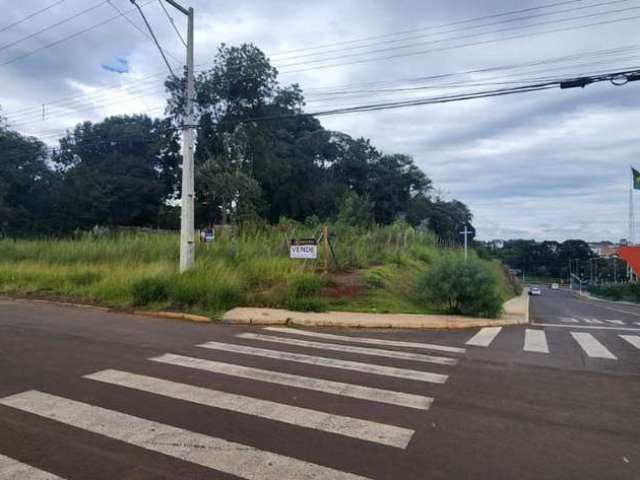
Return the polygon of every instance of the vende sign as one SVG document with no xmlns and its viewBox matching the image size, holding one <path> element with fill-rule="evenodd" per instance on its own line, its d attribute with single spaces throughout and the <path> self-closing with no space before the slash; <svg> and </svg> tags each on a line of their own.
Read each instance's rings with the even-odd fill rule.
<svg viewBox="0 0 640 480">
<path fill-rule="evenodd" d="M 290 258 L 295 259 L 317 259 L 317 243 L 315 239 L 302 239 L 298 240 L 292 240 L 290 247 Z"/>
</svg>

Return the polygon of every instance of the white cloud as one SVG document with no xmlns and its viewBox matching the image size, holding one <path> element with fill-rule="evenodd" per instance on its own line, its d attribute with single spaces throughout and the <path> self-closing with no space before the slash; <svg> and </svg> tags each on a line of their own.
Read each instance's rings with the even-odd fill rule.
<svg viewBox="0 0 640 480">
<path fill-rule="evenodd" d="M 573 90 L 545 92 L 414 108 L 322 118 L 325 127 L 368 138 L 383 151 L 409 153 L 444 192 L 467 203 L 474 213 L 480 238 L 509 237 L 615 239 L 626 236 L 628 167 L 640 158 L 636 132 L 640 117 L 637 111 L 638 84 L 617 88 L 608 84 Z M 153 44 L 121 19 L 0 69 L 0 102 L 10 121 L 25 133 L 48 135 L 47 141 L 53 143 L 58 133 L 85 119 L 98 120 L 106 115 L 142 112 L 163 105 L 164 66 Z M 486 1 L 359 0 L 314 2 L 235 0 L 182 0 L 196 9 L 196 63 L 211 62 L 219 43 L 235 44 L 252 41 L 268 54 L 442 24 L 542 4 L 535 2 Z M 613 47 L 640 44 L 640 35 L 632 21 L 442 51 L 391 60 L 283 74 L 282 83 L 298 82 L 309 91 L 309 110 L 409 97 L 405 94 L 335 98 L 318 96 L 320 88 L 388 81 L 518 63 Z M 116 14 L 108 6 L 0 53 L 0 64 Z M 55 9 L 0 35 L 0 47 L 81 10 L 83 5 Z M 144 8 L 164 48 L 181 62 L 185 50 L 157 4 Z M 0 1 L 4 16 L 0 27 L 41 8 L 38 0 Z M 131 72 L 119 75 L 102 70 L 101 65 L 119 57 L 127 58 Z M 273 56 L 276 65 L 307 61 L 313 57 L 292 58 L 307 51 Z M 556 64 L 530 68 L 532 78 L 547 73 L 566 75 Z M 506 77 L 507 71 L 465 76 L 464 81 L 484 81 L 488 78 Z M 626 3 L 562 15 L 558 18 L 626 7 Z M 620 66 L 636 65 L 640 49 L 621 62 Z M 576 67 L 575 73 L 613 66 L 607 64 Z M 450 89 L 413 93 L 411 98 L 440 94 Z M 469 35 L 479 31 L 462 25 L 456 35 Z M 184 32 L 184 16 L 171 11 L 178 26 Z M 113 0 L 123 11 L 132 8 L 127 0 Z M 314 67 L 314 64 L 280 68 L 283 72 Z M 69 96 L 77 98 L 74 102 L 49 103 Z M 45 102 L 47 115 L 42 121 L 40 107 Z M 145 28 L 136 13 L 130 19 Z M 343 54 L 359 52 L 343 45 Z M 581 23 L 573 20 L 559 25 L 567 27 Z M 532 22 L 557 18 L 543 16 Z M 507 33 L 477 39 L 498 38 Z"/>
</svg>

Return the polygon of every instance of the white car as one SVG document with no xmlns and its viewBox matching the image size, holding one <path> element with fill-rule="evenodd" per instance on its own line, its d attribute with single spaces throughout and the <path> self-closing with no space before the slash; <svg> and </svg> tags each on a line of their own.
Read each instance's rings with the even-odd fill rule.
<svg viewBox="0 0 640 480">
<path fill-rule="evenodd" d="M 559 288 L 559 284 L 557 283 L 552 283 L 551 285 L 551 289 L 554 290 L 558 290 Z"/>
<path fill-rule="evenodd" d="M 538 287 L 530 287 L 529 290 L 529 295 L 535 296 L 539 296 L 543 293 L 541 293 L 541 289 Z"/>
</svg>

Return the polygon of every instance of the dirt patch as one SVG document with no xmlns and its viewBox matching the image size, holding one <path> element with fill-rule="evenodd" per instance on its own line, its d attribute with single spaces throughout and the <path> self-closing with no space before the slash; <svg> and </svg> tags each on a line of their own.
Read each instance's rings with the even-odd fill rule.
<svg viewBox="0 0 640 480">
<path fill-rule="evenodd" d="M 329 278 L 330 286 L 321 289 L 321 296 L 323 297 L 336 299 L 345 298 L 356 298 L 361 296 L 367 288 L 367 286 L 363 284 L 361 272 L 356 270 L 357 271 L 342 272 L 331 274 Z"/>
</svg>

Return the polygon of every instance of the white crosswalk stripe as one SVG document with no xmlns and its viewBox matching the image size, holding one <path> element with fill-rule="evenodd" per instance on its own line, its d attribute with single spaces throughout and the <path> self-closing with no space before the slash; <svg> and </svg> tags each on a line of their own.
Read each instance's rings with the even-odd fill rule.
<svg viewBox="0 0 640 480">
<path fill-rule="evenodd" d="M 478 332 L 470 339 L 466 343 L 466 345 L 488 347 L 499 333 L 502 329 L 502 327 L 485 327 Z"/>
<path fill-rule="evenodd" d="M 583 332 L 570 332 L 572 336 L 586 354 L 588 356 L 592 358 L 600 358 L 616 360 L 618 358 L 614 355 L 601 343 L 591 334 Z"/>
<path fill-rule="evenodd" d="M 604 322 L 600 320 L 596 319 L 592 319 L 584 318 L 582 319 L 585 323 L 590 324 L 604 324 Z"/>
<path fill-rule="evenodd" d="M 460 354 L 465 352 L 464 348 L 455 347 L 426 343 L 411 342 L 380 339 L 375 338 L 357 337 L 324 333 L 290 328 L 276 327 L 267 327 L 262 330 L 320 338 L 329 340 L 368 344 L 382 346 L 388 346 L 406 348 L 420 349 Z"/>
<path fill-rule="evenodd" d="M 207 342 L 197 346 L 209 349 L 250 355 L 273 359 L 291 361 L 301 363 L 360 372 L 372 374 L 440 384 L 445 383 L 448 377 L 448 375 L 429 372 L 391 367 L 337 359 L 271 350 L 218 342 Z"/>
<path fill-rule="evenodd" d="M 546 336 L 544 330 L 526 329 L 525 331 L 524 350 L 530 352 L 535 352 L 549 354 L 549 349 Z"/>
<path fill-rule="evenodd" d="M 1 399 L 0 404 L 62 423 L 77 428 L 136 446 L 242 478 L 249 480 L 304 480 L 319 479 L 352 480 L 365 479 L 361 476 L 255 448 L 251 446 L 229 441 L 92 405 L 36 391 L 29 391 Z"/>
<path fill-rule="evenodd" d="M 64 480 L 60 477 L 55 475 L 30 466 L 8 457 L 4 456 L 0 453 L 0 480 Z"/>
<path fill-rule="evenodd" d="M 625 325 L 625 322 L 621 320 L 604 320 L 607 322 L 611 324 L 618 325 Z"/>
<path fill-rule="evenodd" d="M 256 340 L 310 348 L 351 353 L 374 356 L 430 363 L 445 365 L 457 365 L 457 360 L 452 358 L 414 353 L 396 351 L 354 346 L 336 344 L 317 342 L 276 336 L 248 333 L 236 334 L 237 338 Z"/>
<path fill-rule="evenodd" d="M 564 317 L 560 319 L 562 320 L 561 321 L 565 323 L 579 323 L 579 320 L 578 320 L 574 318 L 568 317 Z"/>
<path fill-rule="evenodd" d="M 634 335 L 620 335 L 620 337 L 638 349 L 640 349 L 640 336 Z"/>
<path fill-rule="evenodd" d="M 198 404 L 282 422 L 302 427 L 336 434 L 403 449 L 407 447 L 413 435 L 413 430 L 350 417 L 335 415 L 300 407 L 189 385 L 152 377 L 115 370 L 105 370 L 83 377 L 93 380 L 138 390 Z"/>
<path fill-rule="evenodd" d="M 172 354 L 166 354 L 161 356 L 149 359 L 156 362 L 190 368 L 257 381 L 294 387 L 364 400 L 389 404 L 421 410 L 429 409 L 434 399 L 430 397 L 374 388 L 334 381 L 283 373 L 202 359 Z"/>
</svg>

